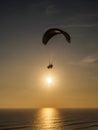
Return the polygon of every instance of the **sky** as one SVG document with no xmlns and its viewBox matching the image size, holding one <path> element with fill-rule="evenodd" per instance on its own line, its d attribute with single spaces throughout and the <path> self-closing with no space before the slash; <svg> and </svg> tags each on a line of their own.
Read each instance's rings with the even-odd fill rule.
<svg viewBox="0 0 98 130">
<path fill-rule="evenodd" d="M 98 50 L 98 0 L 23 0 L 1 0 L 0 3 L 0 108 L 26 108 L 47 107 L 70 108 L 98 108 Z M 42 38 L 45 31 L 50 28 L 58 28 L 63 30 L 67 32 L 71 37 L 71 44 L 68 44 L 65 38 L 61 35 L 57 35 L 50 39 L 47 46 L 42 45 Z M 53 83 L 49 84 L 45 81 L 48 76 L 52 77 Z M 54 66 L 52 70 L 46 69 L 50 61 Z"/>
</svg>

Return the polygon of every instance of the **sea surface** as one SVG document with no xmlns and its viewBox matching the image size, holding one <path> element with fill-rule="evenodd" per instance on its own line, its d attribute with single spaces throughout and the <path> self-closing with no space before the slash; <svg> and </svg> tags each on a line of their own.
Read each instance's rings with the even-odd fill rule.
<svg viewBox="0 0 98 130">
<path fill-rule="evenodd" d="M 22 110 L 16 109 L 4 109 L 0 110 L 0 130 L 98 130 L 98 109 L 60 109 L 48 108 L 44 108 L 42 109 L 20 109 Z"/>
</svg>

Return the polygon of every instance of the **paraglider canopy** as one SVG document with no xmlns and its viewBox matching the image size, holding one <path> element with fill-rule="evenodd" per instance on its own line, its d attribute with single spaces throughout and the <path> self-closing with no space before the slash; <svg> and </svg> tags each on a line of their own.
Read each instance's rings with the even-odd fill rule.
<svg viewBox="0 0 98 130">
<path fill-rule="evenodd" d="M 70 35 L 66 32 L 60 29 L 56 28 L 52 28 L 48 30 L 44 33 L 42 40 L 43 44 L 46 45 L 47 45 L 48 41 L 54 36 L 57 34 L 63 34 L 69 44 L 71 41 Z"/>
</svg>

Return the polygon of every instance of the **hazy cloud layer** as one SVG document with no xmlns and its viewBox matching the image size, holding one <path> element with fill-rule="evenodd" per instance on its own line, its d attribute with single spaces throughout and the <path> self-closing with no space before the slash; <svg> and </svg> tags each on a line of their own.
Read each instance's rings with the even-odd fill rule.
<svg viewBox="0 0 98 130">
<path fill-rule="evenodd" d="M 98 65 L 98 55 L 88 55 L 86 56 L 85 56 L 80 59 L 72 61 L 71 61 L 68 63 L 75 66 L 88 67 L 92 67 L 93 66 L 94 67 Z"/>
<path fill-rule="evenodd" d="M 49 5 L 46 9 L 46 15 L 54 15 L 59 13 L 60 12 L 56 7 L 55 5 Z"/>
<path fill-rule="evenodd" d="M 81 63 L 86 64 L 92 64 L 96 62 L 97 60 L 98 62 L 98 58 L 94 56 L 88 56 L 84 57 L 81 61 Z"/>
</svg>

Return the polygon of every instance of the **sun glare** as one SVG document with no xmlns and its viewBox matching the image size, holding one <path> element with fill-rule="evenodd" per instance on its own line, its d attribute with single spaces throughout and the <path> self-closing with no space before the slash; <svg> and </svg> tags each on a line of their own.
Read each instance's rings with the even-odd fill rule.
<svg viewBox="0 0 98 130">
<path fill-rule="evenodd" d="M 50 84 L 54 81 L 53 80 L 52 77 L 47 77 L 46 80 L 47 83 Z"/>
<path fill-rule="evenodd" d="M 48 73 L 44 74 L 42 77 L 42 82 L 44 87 L 45 84 L 45 87 L 50 87 L 48 88 L 53 87 L 56 85 L 56 78 L 54 74 L 46 74 Z"/>
</svg>

